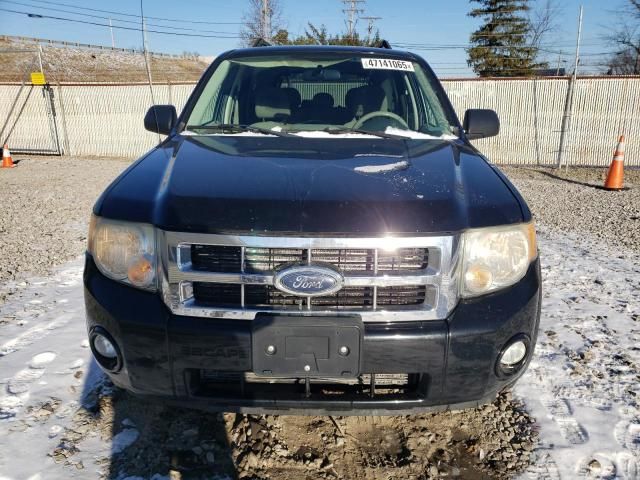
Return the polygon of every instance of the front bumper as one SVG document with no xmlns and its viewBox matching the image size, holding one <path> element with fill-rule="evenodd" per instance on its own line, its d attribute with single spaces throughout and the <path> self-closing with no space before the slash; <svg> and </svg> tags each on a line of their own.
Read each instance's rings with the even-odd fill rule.
<svg viewBox="0 0 640 480">
<path fill-rule="evenodd" d="M 305 386 L 253 385 L 248 389 L 244 383 L 228 388 L 205 384 L 202 372 L 221 372 L 240 375 L 252 371 L 252 321 L 176 316 L 169 311 L 158 294 L 141 291 L 106 278 L 97 269 L 91 256 L 87 255 L 84 275 L 87 327 L 90 332 L 97 327 L 105 329 L 115 340 L 123 356 L 123 368 L 117 373 L 108 373 L 115 384 L 134 393 L 200 409 L 249 413 L 312 414 L 399 414 L 420 411 L 466 408 L 491 401 L 499 391 L 511 384 L 523 373 L 533 353 L 540 315 L 541 284 L 539 261 L 535 261 L 521 281 L 509 289 L 476 299 L 461 301 L 446 320 L 365 324 L 361 349 L 361 372 L 369 374 L 409 374 L 413 380 L 411 389 L 384 395 L 373 394 L 365 387 L 352 389 L 340 395 L 324 395 L 311 382 L 310 395 L 305 395 Z M 505 344 L 518 335 L 529 338 L 531 346 L 522 367 L 509 376 L 496 371 L 496 362 Z"/>
</svg>

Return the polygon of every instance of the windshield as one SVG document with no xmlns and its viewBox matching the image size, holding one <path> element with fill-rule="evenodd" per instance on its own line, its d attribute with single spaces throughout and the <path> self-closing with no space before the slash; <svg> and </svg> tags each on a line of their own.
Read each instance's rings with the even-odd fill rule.
<svg viewBox="0 0 640 480">
<path fill-rule="evenodd" d="M 252 132 L 268 130 L 287 132 L 325 131 L 329 133 L 360 132 L 385 132 L 400 135 L 416 132 L 439 137 L 452 135 L 454 122 L 449 118 L 434 88 L 432 75 L 424 70 L 419 63 L 395 59 L 354 56 L 350 55 L 299 58 L 289 55 L 248 57 L 226 60 L 220 63 L 207 82 L 188 117 L 187 131 L 215 130 L 217 126 L 227 133 L 239 133 L 241 129 L 229 130 L 230 126 L 242 126 Z"/>
</svg>

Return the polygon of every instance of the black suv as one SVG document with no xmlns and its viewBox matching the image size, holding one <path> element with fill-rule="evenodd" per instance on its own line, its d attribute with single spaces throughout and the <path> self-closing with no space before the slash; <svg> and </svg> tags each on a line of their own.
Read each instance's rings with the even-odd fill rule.
<svg viewBox="0 0 640 480">
<path fill-rule="evenodd" d="M 468 142 L 499 133 L 498 117 L 490 110 L 468 110 L 462 126 L 430 67 L 417 55 L 386 49 L 323 46 L 319 47 L 267 47 L 230 51 L 217 58 L 201 79 L 179 118 L 171 105 L 152 106 L 145 119 L 145 128 L 168 137 L 129 168 L 107 188 L 93 209 L 84 277 L 88 330 L 93 355 L 115 384 L 135 393 L 204 409 L 244 412 L 378 414 L 473 406 L 489 401 L 522 374 L 533 353 L 540 312 L 540 274 L 535 232 L 530 211 L 512 184 Z"/>
</svg>

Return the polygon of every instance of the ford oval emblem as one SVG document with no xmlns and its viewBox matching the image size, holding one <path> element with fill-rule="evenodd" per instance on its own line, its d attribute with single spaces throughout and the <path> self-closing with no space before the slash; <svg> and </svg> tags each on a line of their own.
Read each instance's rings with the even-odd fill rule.
<svg viewBox="0 0 640 480">
<path fill-rule="evenodd" d="M 277 273 L 274 280 L 274 286 L 279 290 L 296 296 L 309 297 L 328 295 L 335 293 L 341 289 L 343 285 L 343 277 L 336 271 L 326 267 L 311 265 L 295 266 L 286 268 Z"/>
</svg>

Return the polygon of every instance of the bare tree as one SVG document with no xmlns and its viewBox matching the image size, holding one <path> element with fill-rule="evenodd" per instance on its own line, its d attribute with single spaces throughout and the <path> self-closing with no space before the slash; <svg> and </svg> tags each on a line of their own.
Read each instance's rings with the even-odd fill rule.
<svg viewBox="0 0 640 480">
<path fill-rule="evenodd" d="M 246 46 L 251 46 L 259 39 L 269 41 L 278 35 L 279 31 L 284 30 L 284 25 L 282 7 L 280 0 L 249 0 L 249 4 L 247 10 L 243 16 L 243 26 L 240 32 L 241 39 L 241 43 Z"/>
<path fill-rule="evenodd" d="M 620 27 L 613 35 L 609 37 L 610 42 L 617 47 L 618 51 L 611 57 L 608 63 L 608 74 L 613 74 L 640 75 L 640 0 L 628 0 L 629 4 L 622 12 L 619 23 Z"/>
<path fill-rule="evenodd" d="M 558 0 L 538 0 L 534 8 L 530 9 L 529 18 L 530 26 L 529 41 L 530 45 L 535 48 L 537 60 L 546 56 L 542 44 L 546 39 L 559 31 L 560 27 L 560 22 L 563 12 L 563 8 Z"/>
<path fill-rule="evenodd" d="M 613 54 L 609 59 L 605 66 L 607 70 L 607 75 L 636 75 L 640 74 L 640 56 L 632 49 L 629 48 L 623 51 Z"/>
</svg>

